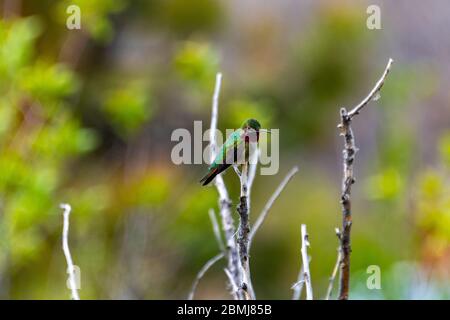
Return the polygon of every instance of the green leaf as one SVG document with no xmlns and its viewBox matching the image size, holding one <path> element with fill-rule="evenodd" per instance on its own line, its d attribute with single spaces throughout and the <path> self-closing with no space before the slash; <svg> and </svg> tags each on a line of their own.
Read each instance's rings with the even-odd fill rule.
<svg viewBox="0 0 450 320">
<path fill-rule="evenodd" d="M 132 84 L 112 91 L 107 94 L 104 103 L 104 110 L 108 118 L 110 119 L 113 126 L 121 135 L 126 136 L 132 135 L 137 132 L 146 121 L 151 117 L 153 110 L 148 92 L 144 86 L 139 84 Z"/>
</svg>

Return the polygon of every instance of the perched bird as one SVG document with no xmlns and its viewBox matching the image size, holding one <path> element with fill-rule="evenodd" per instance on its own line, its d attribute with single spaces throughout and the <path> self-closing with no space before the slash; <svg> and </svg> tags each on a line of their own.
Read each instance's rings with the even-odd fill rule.
<svg viewBox="0 0 450 320">
<path fill-rule="evenodd" d="M 214 160 L 209 167 L 208 172 L 200 181 L 204 186 L 210 183 L 216 176 L 230 167 L 231 165 L 242 164 L 243 161 L 248 162 L 249 156 L 249 142 L 256 143 L 259 141 L 259 135 L 261 127 L 260 123 L 254 119 L 249 119 L 242 124 L 241 128 L 232 133 L 221 147 Z"/>
</svg>

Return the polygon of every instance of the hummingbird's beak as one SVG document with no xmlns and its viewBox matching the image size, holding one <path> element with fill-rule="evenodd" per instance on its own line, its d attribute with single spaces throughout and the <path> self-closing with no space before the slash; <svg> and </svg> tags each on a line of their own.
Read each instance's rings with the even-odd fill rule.
<svg viewBox="0 0 450 320">
<path fill-rule="evenodd" d="M 261 132 L 266 132 L 270 134 L 272 132 L 268 129 L 262 129 L 258 130 Z"/>
</svg>

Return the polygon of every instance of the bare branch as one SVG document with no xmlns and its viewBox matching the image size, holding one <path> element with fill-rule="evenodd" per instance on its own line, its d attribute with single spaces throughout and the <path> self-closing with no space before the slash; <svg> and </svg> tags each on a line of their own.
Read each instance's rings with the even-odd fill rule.
<svg viewBox="0 0 450 320">
<path fill-rule="evenodd" d="M 71 294 L 73 300 L 80 300 L 77 290 L 77 287 L 75 275 L 75 270 L 68 243 L 69 229 L 69 216 L 71 212 L 71 206 L 68 204 L 61 204 L 60 207 L 64 210 L 63 214 L 64 220 L 63 226 L 62 245 L 63 250 L 66 260 L 68 268 L 69 279 Z"/>
<path fill-rule="evenodd" d="M 339 267 L 341 260 L 341 256 L 342 256 L 340 247 L 338 247 L 337 250 L 337 259 L 330 278 L 329 279 L 329 284 L 327 289 L 327 293 L 325 299 L 326 300 L 332 299 L 331 298 L 333 287 L 334 281 L 336 277 Z M 339 229 L 337 228 L 336 227 L 335 231 L 339 241 L 340 241 L 340 238 L 341 234 Z"/>
<path fill-rule="evenodd" d="M 374 100 L 384 84 L 386 76 L 387 76 L 390 71 L 391 66 L 394 60 L 390 58 L 386 67 L 381 77 L 378 81 L 375 86 L 365 99 L 363 100 L 349 112 L 348 111 L 348 115 L 351 119 L 360 112 L 362 108 L 366 106 L 370 101 Z"/>
<path fill-rule="evenodd" d="M 229 198 L 228 192 L 223 179 L 220 173 L 214 180 L 214 184 L 218 190 L 219 196 L 219 204 L 221 220 L 225 238 L 227 261 L 228 259 L 228 272 L 232 275 L 234 283 L 240 283 L 241 279 L 239 256 L 237 250 L 236 242 L 234 238 L 235 232 L 234 220 L 231 213 L 231 202 Z M 221 84 L 222 74 L 218 73 L 216 77 L 216 81 L 212 104 L 212 109 L 210 133 L 210 142 L 211 162 L 213 161 L 216 155 L 216 134 L 218 119 L 218 115 L 219 97 Z"/>
<path fill-rule="evenodd" d="M 273 205 L 274 203 L 291 179 L 298 171 L 299 170 L 297 166 L 294 166 L 289 172 L 277 188 L 268 201 L 264 207 L 261 213 L 258 217 L 250 233 L 249 238 L 249 249 L 251 246 L 251 244 L 254 237 L 256 233 L 264 221 L 269 211 Z"/>
<path fill-rule="evenodd" d="M 199 282 L 203 277 L 208 270 L 218 261 L 224 257 L 224 253 L 223 252 L 219 254 L 208 260 L 198 273 L 190 291 L 188 298 L 188 300 L 193 300 L 195 292 Z"/>
<path fill-rule="evenodd" d="M 257 167 L 259 160 L 260 152 L 259 148 L 255 148 L 257 149 L 252 153 L 250 161 L 250 166 L 248 180 L 248 192 L 250 198 L 250 195 L 253 184 L 256 174 Z"/>
<path fill-rule="evenodd" d="M 242 280 L 239 287 L 242 292 L 245 299 L 255 299 L 255 295 L 252 286 L 250 273 L 249 254 L 249 239 L 250 227 L 248 205 L 248 163 L 244 163 L 242 166 L 242 170 L 240 179 L 241 185 L 240 203 L 237 208 L 240 218 L 239 223 L 237 244 L 242 271 Z"/>
<path fill-rule="evenodd" d="M 223 242 L 219 226 L 215 213 L 213 209 L 210 209 L 208 213 L 212 224 L 214 233 L 221 252 L 223 252 L 225 251 L 225 247 Z"/>
<path fill-rule="evenodd" d="M 299 300 L 301 295 L 302 290 L 305 282 L 304 277 L 304 270 L 302 265 L 301 267 L 297 278 L 297 282 L 290 288 L 294 290 L 292 300 Z"/>
<path fill-rule="evenodd" d="M 238 286 L 234 280 L 233 276 L 227 268 L 225 268 L 224 271 L 228 278 L 231 286 L 233 296 L 235 300 L 238 300 L 239 298 L 239 290 Z"/>
<path fill-rule="evenodd" d="M 306 224 L 302 224 L 301 227 L 301 232 L 302 242 L 301 253 L 303 265 L 303 270 L 304 270 L 303 274 L 306 290 L 306 299 L 308 300 L 312 300 L 313 298 L 313 292 L 312 288 L 311 281 L 309 266 L 309 260 L 308 256 L 307 249 L 310 245 L 306 228 Z"/>
<path fill-rule="evenodd" d="M 251 190 L 256 174 L 257 165 L 259 158 L 259 150 L 256 143 L 255 144 L 246 142 L 245 150 L 247 150 L 245 156 L 245 161 L 242 165 L 242 173 L 237 168 L 237 166 L 233 166 L 240 180 L 241 191 L 240 198 L 240 203 L 237 208 L 240 217 L 237 242 L 241 269 L 242 280 L 239 285 L 241 296 L 245 299 L 257 299 L 252 285 L 249 258 L 250 242 L 250 223 L 249 219 L 250 213 L 250 198 Z M 256 145 L 256 149 L 252 148 Z M 247 159 L 249 155 L 251 159 Z"/>
<path fill-rule="evenodd" d="M 232 167 L 235 172 L 240 179 L 241 177 L 241 173 L 238 168 L 237 165 L 232 165 Z"/>
<path fill-rule="evenodd" d="M 211 125 L 210 130 L 210 152 L 211 164 L 214 160 L 216 155 L 216 134 L 218 119 L 218 107 L 220 91 L 221 85 L 222 75 L 221 73 L 217 73 L 215 86 L 212 103 Z"/>
<path fill-rule="evenodd" d="M 340 109 L 341 123 L 337 126 L 341 130 L 341 134 L 344 138 L 343 163 L 343 173 L 341 198 L 342 216 L 342 232 L 340 244 L 340 250 L 342 254 L 342 258 L 340 264 L 340 289 L 339 300 L 347 300 L 349 295 L 350 265 L 351 241 L 350 241 L 352 221 L 351 204 L 351 188 L 355 181 L 353 170 L 355 155 L 358 150 L 356 146 L 353 132 L 351 126 L 351 122 L 354 116 L 359 113 L 361 109 L 371 101 L 379 92 L 384 83 L 386 77 L 390 70 L 393 60 L 389 59 L 387 66 L 382 76 L 375 86 L 366 98 L 349 112 L 344 108 Z"/>
<path fill-rule="evenodd" d="M 249 165 L 248 184 L 248 210 L 250 213 L 251 207 L 251 193 L 253 185 L 254 180 L 255 180 L 258 163 L 259 161 L 260 151 L 258 147 L 255 148 L 257 149 L 253 151 L 255 152 L 251 152 Z M 250 246 L 249 249 L 250 251 Z"/>
</svg>

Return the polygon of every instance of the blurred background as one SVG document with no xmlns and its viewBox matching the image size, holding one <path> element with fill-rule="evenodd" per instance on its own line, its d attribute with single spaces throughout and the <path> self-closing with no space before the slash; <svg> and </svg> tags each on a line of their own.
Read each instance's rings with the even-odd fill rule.
<svg viewBox="0 0 450 320">
<path fill-rule="evenodd" d="M 381 74 L 390 56 L 396 61 L 377 102 L 371 104 L 353 123 L 358 151 L 353 206 L 351 299 L 450 299 L 450 36 L 450 7 L 447 0 L 351 1 L 126 0 L 1 0 L 0 33 L 0 299 L 65 299 L 71 297 L 66 285 L 66 264 L 61 247 L 62 216 L 61 201 L 72 204 L 70 245 L 74 262 L 81 268 L 81 299 L 185 299 L 200 267 L 219 251 L 208 216 L 208 208 L 217 209 L 217 191 L 211 187 L 201 187 L 198 182 L 207 165 L 174 165 L 170 160 L 172 131 L 178 127 L 193 131 L 193 120 L 201 120 L 209 127 L 212 94 L 216 71 L 224 74 L 220 105 L 219 129 L 234 128 L 251 115 L 268 128 L 280 128 L 280 172 L 273 176 L 257 176 L 252 193 L 252 221 L 293 164 L 301 169 L 279 198 L 254 240 L 251 255 L 253 283 L 259 299 L 290 299 L 300 265 L 300 224 L 306 222 L 310 236 L 311 271 L 315 297 L 323 299 L 336 258 L 337 241 L 333 229 L 341 224 L 340 198 L 342 137 L 338 137 L 339 107 L 355 105 L 367 94 Z M 208 299 L 230 298 L 221 260 L 201 281 L 195 298 Z M 368 4 L 380 6 L 382 30 L 369 30 L 366 26 Z M 81 30 L 68 30 L 66 8 L 73 3 L 81 8 Z M 381 290 L 369 290 L 366 285 L 368 265 L 381 267 Z M 240 189 L 234 172 L 223 175 L 236 205 Z"/>
</svg>

